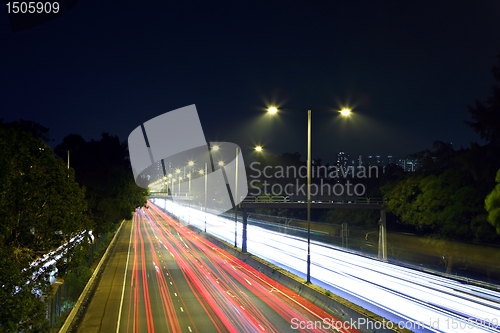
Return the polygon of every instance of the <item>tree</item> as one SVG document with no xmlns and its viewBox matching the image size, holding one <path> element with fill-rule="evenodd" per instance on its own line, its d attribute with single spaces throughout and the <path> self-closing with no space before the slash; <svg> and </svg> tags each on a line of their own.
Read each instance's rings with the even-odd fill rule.
<svg viewBox="0 0 500 333">
<path fill-rule="evenodd" d="M 47 292 L 50 285 L 48 281 L 49 274 L 55 267 L 50 267 L 33 279 L 33 273 L 40 268 L 30 268 L 30 263 L 45 254 L 68 242 L 74 236 L 92 228 L 91 222 L 85 214 L 87 208 L 84 191 L 76 183 L 73 171 L 66 166 L 64 162 L 54 156 L 53 151 L 39 139 L 33 137 L 31 132 L 22 131 L 9 124 L 3 124 L 0 128 L 0 231 L 0 294 L 0 331 L 35 330 L 44 326 L 43 305 L 38 294 Z M 58 265 L 59 275 L 64 275 L 66 269 L 70 269 L 79 265 L 78 258 L 83 251 L 83 245 L 78 245 L 67 253 L 64 266 Z"/>
<path fill-rule="evenodd" d="M 86 198 L 88 202 L 88 215 L 94 222 L 94 231 L 99 235 L 109 231 L 123 219 L 130 219 L 136 207 L 144 205 L 146 201 L 147 191 L 137 186 L 134 181 L 129 159 L 127 142 L 120 142 L 119 138 L 108 133 L 103 133 L 100 141 L 92 140 L 87 143 L 81 136 L 74 134 L 67 135 L 61 144 L 56 147 L 56 152 L 61 158 L 65 158 L 65 151 L 71 150 L 70 166 L 75 170 L 77 182 L 86 189 Z"/>
<path fill-rule="evenodd" d="M 490 165 L 494 165 L 488 149 L 473 144 L 469 149 L 454 150 L 451 145 L 439 141 L 434 143 L 434 150 L 427 150 L 413 155 L 422 161 L 422 168 L 417 172 L 404 175 L 397 180 L 388 183 L 381 188 L 387 200 L 387 210 L 397 216 L 402 223 L 413 226 L 418 230 L 438 238 L 468 240 L 492 241 L 494 237 L 491 236 L 491 228 L 486 220 L 486 216 L 481 199 L 486 195 L 485 189 L 491 189 L 490 180 L 484 178 L 484 174 L 489 175 Z"/>
<path fill-rule="evenodd" d="M 3 118 L 0 118 L 0 128 L 11 129 L 31 133 L 33 137 L 41 140 L 46 143 L 51 141 L 48 134 L 49 129 L 45 127 L 38 123 L 21 119 L 19 121 L 15 121 L 7 123 L 3 123 Z"/>
<path fill-rule="evenodd" d="M 489 223 L 495 227 L 498 234 L 500 234 L 500 169 L 499 169 L 496 176 L 496 182 L 498 183 L 488 196 L 486 197 L 485 202 L 485 208 L 488 213 L 487 219 Z"/>
<path fill-rule="evenodd" d="M 453 147 L 451 143 L 446 143 L 442 141 L 435 141 L 433 144 L 433 150 L 427 149 L 409 156 L 412 159 L 418 160 L 421 166 L 418 171 L 428 174 L 436 174 L 442 172 L 448 168 L 452 167 L 455 161 L 454 157 L 458 155 L 461 151 L 456 151 Z"/>
<path fill-rule="evenodd" d="M 493 145 L 498 147 L 500 144 L 500 52 L 497 56 L 498 61 L 498 65 L 493 67 L 492 70 L 496 82 L 493 87 L 493 94 L 484 102 L 482 102 L 475 100 L 474 106 L 469 106 L 469 111 L 473 120 L 474 121 L 464 121 L 468 125 L 484 139 Z"/>
</svg>

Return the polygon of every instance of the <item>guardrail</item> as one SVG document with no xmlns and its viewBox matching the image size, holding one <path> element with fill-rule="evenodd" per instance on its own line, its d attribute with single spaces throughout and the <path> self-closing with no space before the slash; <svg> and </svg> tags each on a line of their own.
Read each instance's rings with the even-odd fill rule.
<svg viewBox="0 0 500 333">
<path fill-rule="evenodd" d="M 379 205 L 385 203 L 388 199 L 376 198 L 365 198 L 361 197 L 359 198 L 335 199 L 316 199 L 310 200 L 312 204 L 373 204 Z M 246 196 L 242 201 L 242 203 L 306 203 L 306 200 L 300 200 L 294 201 L 288 196 Z M 187 200 L 192 199 L 188 196 L 171 196 L 164 193 L 151 193 L 149 197 L 161 197 L 174 198 L 177 200 Z"/>
<path fill-rule="evenodd" d="M 250 196 L 245 198 L 242 202 L 245 203 L 278 203 L 291 202 L 289 197 L 287 196 Z"/>
<path fill-rule="evenodd" d="M 306 203 L 306 201 L 292 201 L 289 196 L 247 196 L 241 203 Z M 378 198 L 356 198 L 358 199 L 336 200 L 312 200 L 311 203 L 316 204 L 352 204 L 382 204 L 386 202 L 386 199 Z"/>
<path fill-rule="evenodd" d="M 101 258 L 91 277 L 87 283 L 85 287 L 77 301 L 75 305 L 70 312 L 61 328 L 59 329 L 58 333 L 66 333 L 70 327 L 74 319 L 93 285 L 94 281 L 96 278 L 104 262 L 108 256 L 113 245 L 121 229 L 125 222 L 125 220 L 123 220 L 110 243 L 108 245 L 105 252 Z"/>
</svg>

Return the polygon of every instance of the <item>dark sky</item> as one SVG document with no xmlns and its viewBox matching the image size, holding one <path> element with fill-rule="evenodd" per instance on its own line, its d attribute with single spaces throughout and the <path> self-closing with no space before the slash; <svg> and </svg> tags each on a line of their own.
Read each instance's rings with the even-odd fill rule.
<svg viewBox="0 0 500 333">
<path fill-rule="evenodd" d="M 58 143 L 69 133 L 81 134 L 85 139 L 98 139 L 103 131 L 118 135 L 123 141 L 141 123 L 165 112 L 195 103 L 208 141 L 232 141 L 248 151 L 254 144 L 261 144 L 270 153 L 306 152 L 306 113 L 284 113 L 272 118 L 264 112 L 266 105 L 277 103 L 283 107 L 305 109 L 337 109 L 345 105 L 352 106 L 354 115 L 344 120 L 335 111 L 313 114 L 313 157 L 332 162 L 340 149 L 351 155 L 374 154 L 401 156 L 429 148 L 435 140 L 451 142 L 458 148 L 480 139 L 462 122 L 470 118 L 466 106 L 490 96 L 493 79 L 491 69 L 500 50 L 500 1 L 281 1 L 217 2 L 80 0 L 77 6 L 66 14 L 45 24 L 17 33 L 11 32 L 6 12 L 0 13 L 0 118 L 10 121 L 22 118 L 39 122 L 50 129 L 50 136 Z"/>
</svg>

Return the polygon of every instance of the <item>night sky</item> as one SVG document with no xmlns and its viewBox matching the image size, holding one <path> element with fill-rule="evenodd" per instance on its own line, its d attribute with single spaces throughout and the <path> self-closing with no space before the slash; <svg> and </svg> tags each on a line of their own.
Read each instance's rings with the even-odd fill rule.
<svg viewBox="0 0 500 333">
<path fill-rule="evenodd" d="M 435 140 L 452 142 L 457 149 L 480 139 L 463 121 L 470 119 L 467 107 L 476 99 L 483 101 L 490 95 L 494 81 L 491 71 L 500 50 L 500 1 L 276 1 L 224 2 L 158 1 L 151 2 L 135 1 L 81 0 L 76 7 L 59 18 L 28 30 L 12 33 L 5 10 L 0 15 L 0 118 L 11 121 L 21 118 L 38 122 L 49 128 L 54 148 L 67 134 L 76 133 L 88 140 L 99 139 L 103 130 L 126 140 L 130 132 L 142 123 L 162 113 L 195 103 L 208 141 L 229 141 L 240 145 L 248 155 L 254 145 L 261 144 L 267 152 L 275 154 L 299 151 L 305 159 L 307 114 L 290 112 L 272 116 L 264 110 L 270 104 L 299 109 L 338 109 L 344 106 L 352 107 L 354 114 L 347 120 L 334 111 L 313 114 L 313 158 L 321 157 L 326 162 L 333 161 L 340 150 L 353 156 L 364 154 L 404 156 L 431 147 Z"/>
</svg>

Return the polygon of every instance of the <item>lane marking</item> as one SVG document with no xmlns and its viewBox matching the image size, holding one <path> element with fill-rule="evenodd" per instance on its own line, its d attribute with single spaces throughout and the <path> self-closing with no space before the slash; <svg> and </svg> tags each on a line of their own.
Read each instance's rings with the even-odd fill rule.
<svg viewBox="0 0 500 333">
<path fill-rule="evenodd" d="M 132 226 L 130 235 L 128 252 L 127 257 L 126 265 L 124 275 L 124 279 L 123 283 L 121 299 L 120 303 L 119 312 L 117 323 L 116 333 L 120 332 L 119 331 L 119 325 L 121 317 L 121 313 L 123 304 L 125 287 L 126 277 L 128 268 L 128 264 L 130 253 L 131 243 L 134 226 L 134 221 L 132 221 Z"/>
</svg>

